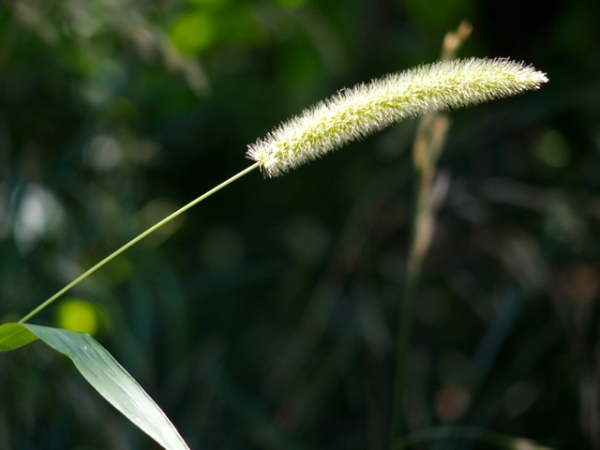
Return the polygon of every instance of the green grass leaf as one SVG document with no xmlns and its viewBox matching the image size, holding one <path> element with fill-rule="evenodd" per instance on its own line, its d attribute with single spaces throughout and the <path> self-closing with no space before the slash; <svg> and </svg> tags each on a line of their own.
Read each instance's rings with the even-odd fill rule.
<svg viewBox="0 0 600 450">
<path fill-rule="evenodd" d="M 0 350 L 5 351 L 14 349 L 38 338 L 55 350 L 69 357 L 83 376 L 103 397 L 143 431 L 167 450 L 190 450 L 174 426 L 158 406 L 129 374 L 97 341 L 87 334 L 60 329 L 27 324 L 9 323 L 0 326 Z"/>
<path fill-rule="evenodd" d="M 8 351 L 16 349 L 38 339 L 36 335 L 19 323 L 7 323 L 0 325 L 0 351 Z"/>
</svg>

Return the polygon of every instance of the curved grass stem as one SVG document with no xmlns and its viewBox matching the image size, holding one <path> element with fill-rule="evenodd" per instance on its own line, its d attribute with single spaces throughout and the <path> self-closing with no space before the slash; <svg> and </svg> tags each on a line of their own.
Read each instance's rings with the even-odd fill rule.
<svg viewBox="0 0 600 450">
<path fill-rule="evenodd" d="M 167 223 L 176 218 L 186 211 L 207 198 L 253 170 L 259 168 L 259 163 L 255 163 L 195 199 L 163 219 L 118 249 L 68 284 L 21 319 L 18 323 L 25 323 L 52 303 L 65 293 L 119 255 Z"/>
</svg>

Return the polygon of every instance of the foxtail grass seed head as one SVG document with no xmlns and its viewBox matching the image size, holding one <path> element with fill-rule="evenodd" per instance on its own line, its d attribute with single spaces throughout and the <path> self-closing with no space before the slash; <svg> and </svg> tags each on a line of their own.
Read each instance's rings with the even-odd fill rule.
<svg viewBox="0 0 600 450">
<path fill-rule="evenodd" d="M 535 90 L 549 80 L 545 74 L 525 64 L 504 59 L 481 59 L 474 58 L 434 63 L 403 72 L 391 74 L 379 79 L 341 91 L 329 99 L 320 102 L 280 125 L 265 137 L 248 146 L 247 157 L 259 163 L 261 169 L 270 177 L 278 176 L 305 163 L 316 159 L 328 152 L 348 142 L 365 137 L 403 119 L 423 114 L 429 111 L 437 111 L 477 104 L 490 100 L 515 95 L 528 90 Z"/>
</svg>

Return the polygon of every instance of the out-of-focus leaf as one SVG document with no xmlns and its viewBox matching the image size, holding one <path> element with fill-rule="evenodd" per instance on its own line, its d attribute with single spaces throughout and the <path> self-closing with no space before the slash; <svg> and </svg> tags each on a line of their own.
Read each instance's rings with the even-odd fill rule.
<svg viewBox="0 0 600 450">
<path fill-rule="evenodd" d="M 190 450 L 176 429 L 164 413 L 143 389 L 115 359 L 95 340 L 89 335 L 66 330 L 27 324 L 14 324 L 27 330 L 39 338 L 55 350 L 69 357 L 86 380 L 109 402 L 137 426 L 165 448 L 169 450 Z"/>
<path fill-rule="evenodd" d="M 29 343 L 39 338 L 36 335 L 19 323 L 6 323 L 1 325 L 0 326 L 0 351 L 8 351 L 13 350 Z"/>
</svg>

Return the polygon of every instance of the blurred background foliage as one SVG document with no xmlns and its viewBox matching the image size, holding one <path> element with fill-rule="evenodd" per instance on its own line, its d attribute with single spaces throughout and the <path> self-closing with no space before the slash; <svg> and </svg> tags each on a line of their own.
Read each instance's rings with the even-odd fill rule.
<svg viewBox="0 0 600 450">
<path fill-rule="evenodd" d="M 387 0 L 4 0 L 0 5 L 0 321 L 17 320 L 81 272 L 163 216 L 247 166 L 245 147 L 284 119 L 347 85 L 437 59 L 444 34 L 466 19 L 475 27 L 460 56 L 509 57 L 527 62 L 548 73 L 551 82 L 538 92 L 455 112 L 440 167 L 451 180 L 422 278 L 410 366 L 407 424 L 412 431 L 436 425 L 473 426 L 559 448 L 600 449 L 600 175 L 600 3 L 596 0 L 557 1 Z M 90 332 L 106 346 L 160 404 L 194 449 L 385 449 L 390 419 L 395 319 L 403 281 L 415 187 L 410 151 L 417 122 L 410 120 L 278 179 L 268 180 L 253 172 L 126 253 L 33 321 Z M 66 361 L 36 344 L 0 357 L 0 449 L 124 449 L 157 447 L 94 393 Z M 450 449 L 492 448 L 483 444 L 449 437 L 421 448 Z"/>
</svg>

